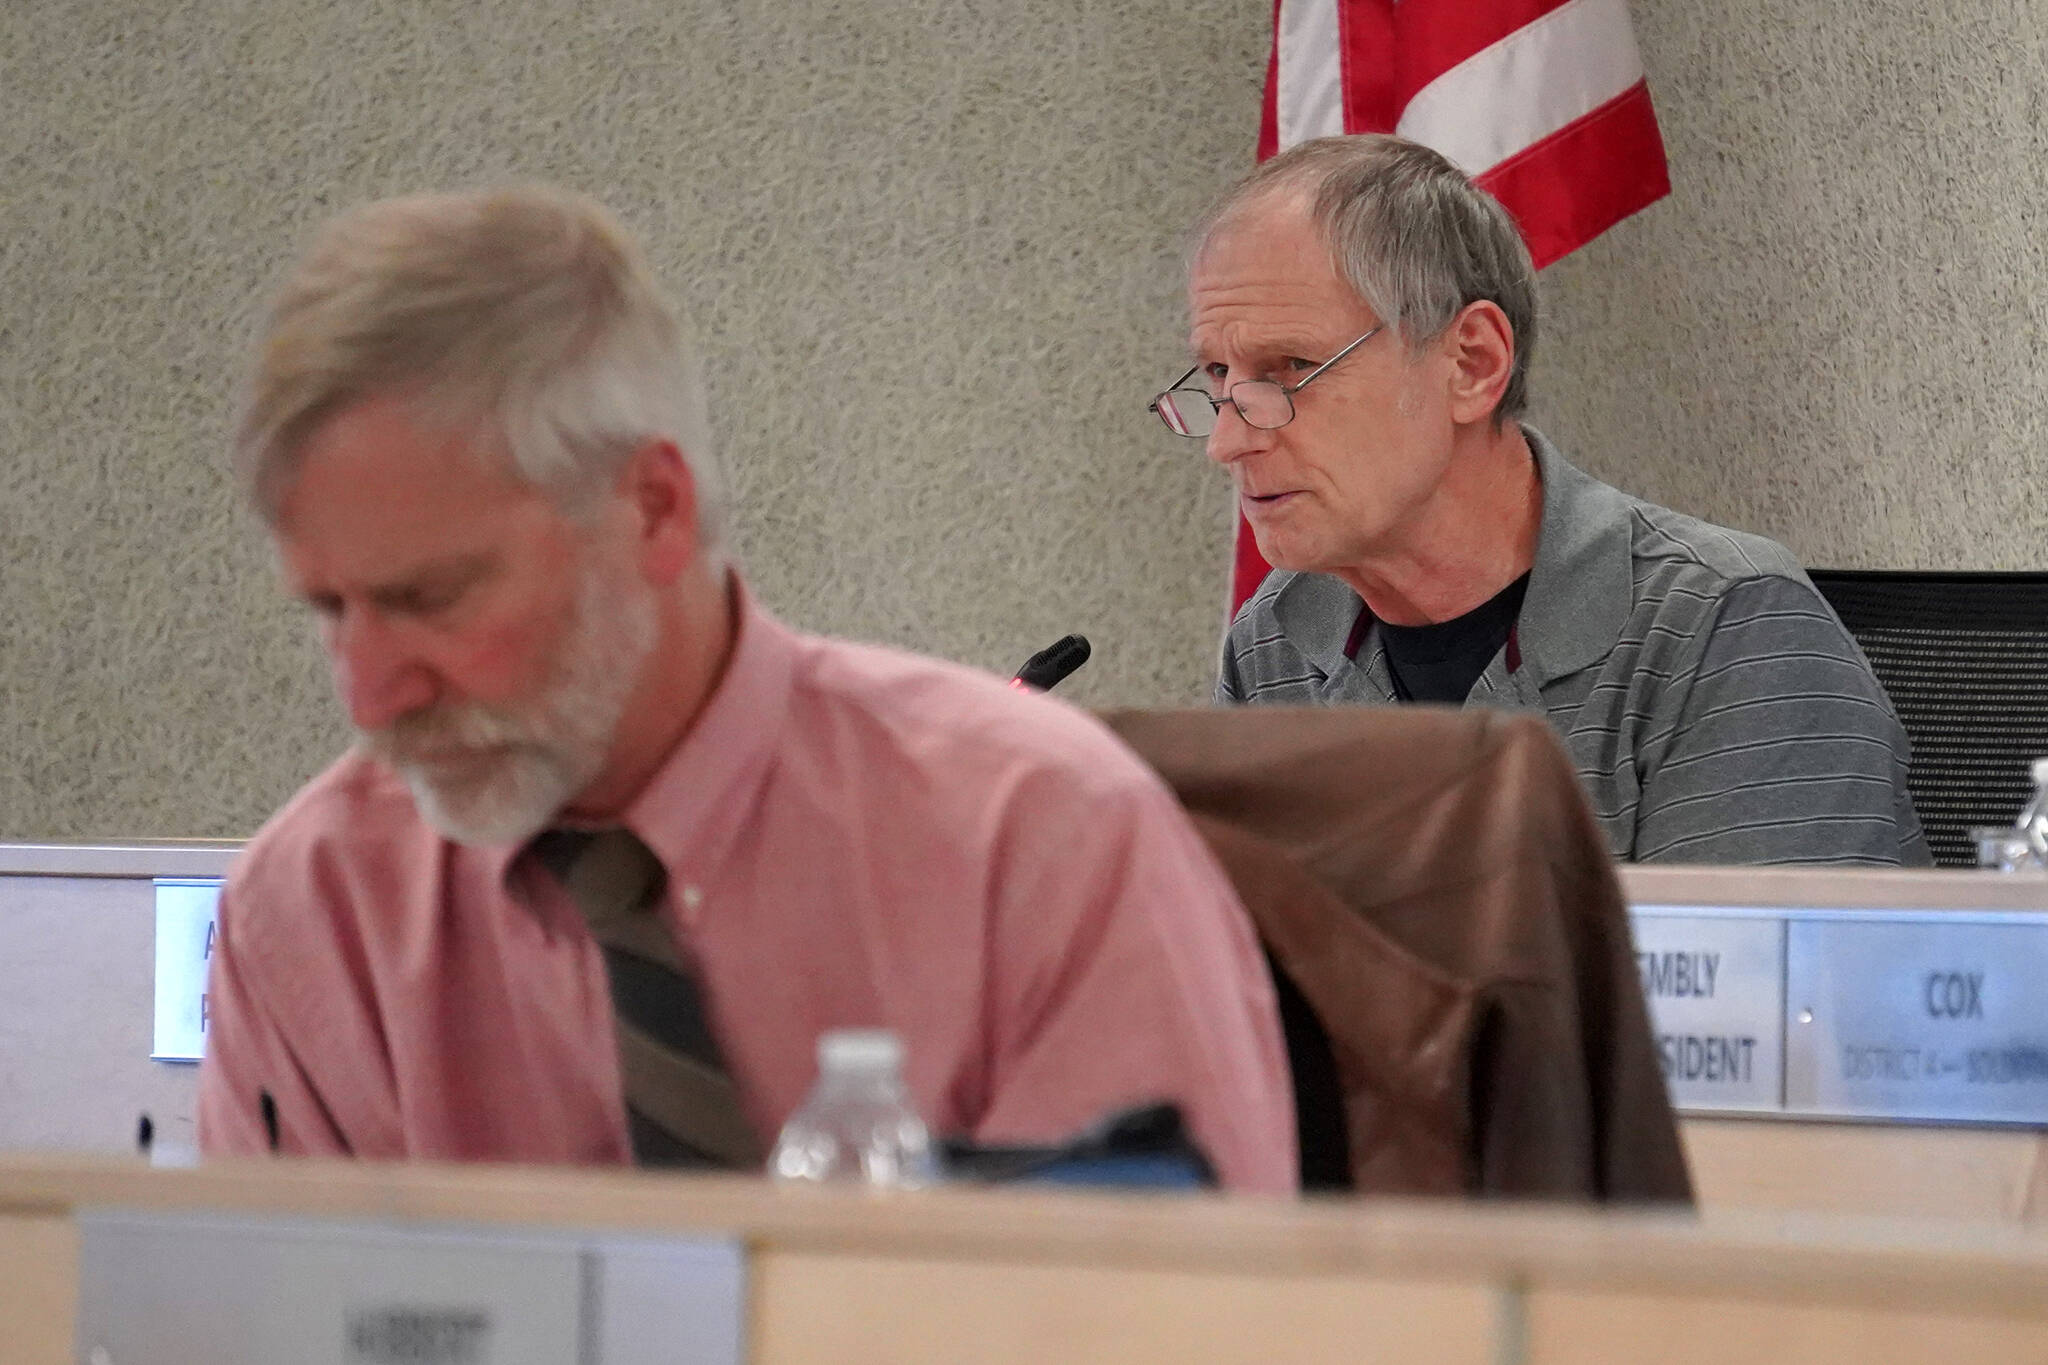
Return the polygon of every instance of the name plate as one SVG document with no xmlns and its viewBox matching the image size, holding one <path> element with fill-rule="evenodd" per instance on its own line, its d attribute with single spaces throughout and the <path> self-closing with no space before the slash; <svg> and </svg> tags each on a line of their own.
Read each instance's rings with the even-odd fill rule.
<svg viewBox="0 0 2048 1365">
<path fill-rule="evenodd" d="M 1786 974 L 1789 1039 L 1785 1107 L 1792 1114 L 2048 1124 L 2048 925 L 2037 921 L 1995 923 L 1957 917 L 1906 920 L 1848 919 L 1795 920 L 1788 925 Z"/>
<path fill-rule="evenodd" d="M 155 880 L 155 947 L 153 1059 L 195 1062 L 203 1058 L 210 1018 L 207 990 L 216 930 L 216 913 L 222 883 L 220 879 L 159 878 Z"/>
<path fill-rule="evenodd" d="M 539 1229 L 421 1227 L 278 1217 L 84 1210 L 79 1214 L 78 1358 L 93 1365 L 139 1365 L 143 1362 L 204 1362 L 208 1365 L 562 1365 L 738 1365 L 744 1358 L 744 1252 L 735 1240 L 712 1237 L 653 1237 Z"/>
<path fill-rule="evenodd" d="M 1637 963 L 1663 1069 L 1675 1107 L 1697 1111 L 1775 1111 L 1781 1104 L 1784 1047 L 1783 966 L 1784 922 L 1779 918 L 1687 915 L 1664 907 L 1637 907 L 1633 921 Z"/>
</svg>

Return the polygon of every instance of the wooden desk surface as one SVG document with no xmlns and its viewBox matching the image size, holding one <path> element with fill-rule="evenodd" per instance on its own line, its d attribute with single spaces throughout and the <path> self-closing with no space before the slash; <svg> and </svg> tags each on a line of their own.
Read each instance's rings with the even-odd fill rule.
<svg viewBox="0 0 2048 1365">
<path fill-rule="evenodd" d="M 749 1263 L 749 1360 L 764 1365 L 947 1365 L 969 1358 L 998 1365 L 1059 1361 L 1330 1361 L 1421 1358 L 1444 1365 L 1575 1365 L 1642 1359 L 1709 1365 L 1764 1357 L 1847 1364 L 2048 1359 L 2048 1235 L 1978 1222 L 1717 1211 L 1701 1216 L 1381 1201 L 1299 1202 L 952 1188 L 911 1195 L 777 1188 L 755 1180 L 513 1167 L 254 1162 L 169 1170 L 118 1160 L 8 1155 L 0 1166 L 0 1365 L 54 1365 L 71 1359 L 77 1209 L 196 1210 L 411 1222 L 727 1233 L 746 1244 Z"/>
<path fill-rule="evenodd" d="M 1877 1285 L 1892 1300 L 2048 1305 L 2048 1234 L 1972 1222 L 1722 1210 L 1698 1216 L 1665 1213 L 1594 1214 L 1563 1207 L 1507 1207 L 1412 1201 L 1277 1201 L 1245 1198 L 949 1188 L 915 1194 L 875 1196 L 859 1190 L 779 1188 L 750 1178 L 665 1176 L 622 1170 L 286 1161 L 226 1162 L 169 1170 L 116 1159 L 0 1154 L 0 1217 L 66 1216 L 81 1207 L 271 1213 L 387 1220 L 726 1232 L 767 1250 L 1027 1262 L 1116 1264 L 1265 1275 L 1357 1275 L 1664 1289 L 1710 1285 L 1723 1292 L 1779 1292 L 1794 1283 L 1804 1291 L 1860 1296 Z"/>
</svg>

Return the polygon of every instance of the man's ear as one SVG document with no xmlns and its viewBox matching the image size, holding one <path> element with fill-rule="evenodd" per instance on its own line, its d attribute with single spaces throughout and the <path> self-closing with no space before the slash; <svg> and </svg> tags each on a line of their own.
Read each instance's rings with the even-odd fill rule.
<svg viewBox="0 0 2048 1365">
<path fill-rule="evenodd" d="M 661 439 L 646 442 L 631 455 L 620 475 L 617 490 L 630 514 L 640 572 L 654 586 L 666 586 L 698 559 L 701 546 L 696 486 L 689 464 L 673 441 Z"/>
<path fill-rule="evenodd" d="M 1452 420 L 1462 425 L 1492 419 L 1512 376 L 1516 342 L 1511 325 L 1503 310 L 1492 301 L 1479 300 L 1465 306 L 1446 329 L 1442 343 L 1452 363 L 1449 398 Z"/>
</svg>

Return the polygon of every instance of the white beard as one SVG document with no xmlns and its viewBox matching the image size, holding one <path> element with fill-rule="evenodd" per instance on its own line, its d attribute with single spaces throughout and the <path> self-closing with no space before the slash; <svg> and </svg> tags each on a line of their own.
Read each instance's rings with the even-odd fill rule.
<svg viewBox="0 0 2048 1365">
<path fill-rule="evenodd" d="M 463 701 L 429 707 L 361 737 L 362 749 L 395 769 L 406 782 L 424 819 L 447 838 L 468 845 L 519 844 L 547 827 L 561 809 L 599 775 L 632 690 L 656 639 L 655 607 L 651 591 L 621 574 L 615 583 L 594 559 L 584 568 L 567 631 L 547 677 L 530 700 L 508 708 Z M 444 754 L 453 749 L 461 755 L 454 762 L 426 763 L 421 752 Z"/>
</svg>

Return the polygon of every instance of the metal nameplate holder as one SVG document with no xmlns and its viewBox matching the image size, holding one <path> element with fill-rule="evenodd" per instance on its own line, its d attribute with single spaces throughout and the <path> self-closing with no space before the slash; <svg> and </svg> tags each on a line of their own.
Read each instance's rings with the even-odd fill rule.
<svg viewBox="0 0 2048 1365">
<path fill-rule="evenodd" d="M 1937 1124 L 1998 1124 L 2048 1127 L 2048 877 L 1998 873 L 1824 869 L 1627 869 L 1622 874 L 1631 904 L 1637 962 L 1674 1105 L 1684 1113 Z"/>
</svg>

